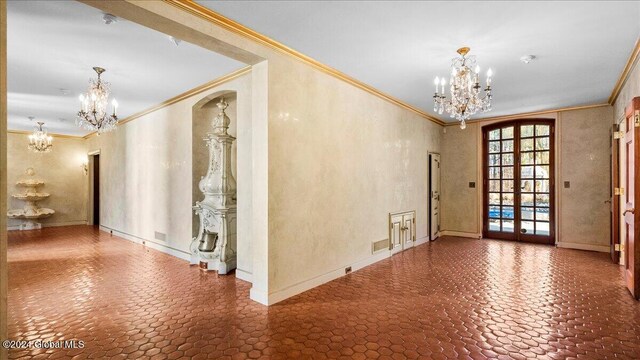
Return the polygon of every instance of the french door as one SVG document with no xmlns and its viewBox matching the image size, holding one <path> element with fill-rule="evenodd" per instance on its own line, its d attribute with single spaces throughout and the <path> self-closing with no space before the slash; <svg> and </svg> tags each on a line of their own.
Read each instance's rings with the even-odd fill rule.
<svg viewBox="0 0 640 360">
<path fill-rule="evenodd" d="M 548 244 L 555 244 L 554 223 L 554 121 L 547 119 L 528 119 L 494 124 L 483 127 L 484 212 L 483 236 L 487 238 L 514 240 Z"/>
</svg>

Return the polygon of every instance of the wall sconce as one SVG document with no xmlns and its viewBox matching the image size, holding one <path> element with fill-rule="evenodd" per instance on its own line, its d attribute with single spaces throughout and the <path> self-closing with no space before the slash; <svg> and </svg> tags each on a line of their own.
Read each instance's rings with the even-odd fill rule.
<svg viewBox="0 0 640 360">
<path fill-rule="evenodd" d="M 81 167 L 83 171 L 85 176 L 89 175 L 88 174 L 88 164 L 86 160 L 81 164 Z"/>
</svg>

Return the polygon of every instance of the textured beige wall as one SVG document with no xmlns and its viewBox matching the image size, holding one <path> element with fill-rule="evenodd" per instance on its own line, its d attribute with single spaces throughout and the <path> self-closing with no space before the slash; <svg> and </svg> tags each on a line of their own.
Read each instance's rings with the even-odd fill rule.
<svg viewBox="0 0 640 360">
<path fill-rule="evenodd" d="M 591 109 L 562 112 L 558 123 L 560 152 L 556 151 L 560 161 L 556 180 L 561 198 L 559 211 L 560 229 L 559 243 L 578 244 L 584 244 L 603 247 L 599 249 L 606 251 L 610 241 L 610 155 L 610 134 L 613 115 L 613 108 L 608 106 Z M 570 188 L 564 188 L 564 181 L 570 181 Z"/>
<path fill-rule="evenodd" d="M 477 134 L 479 127 L 479 123 L 469 123 L 464 131 L 457 126 L 447 126 L 442 140 L 441 197 L 441 206 L 442 210 L 441 227 L 442 231 L 451 231 L 478 234 L 478 224 L 477 209 L 478 205 L 477 190 L 481 185 L 477 176 L 477 151 L 482 147 L 478 143 Z M 476 182 L 476 188 L 469 188 L 469 182 Z"/>
<path fill-rule="evenodd" d="M 636 62 L 625 83 L 614 105 L 614 120 L 619 122 L 624 116 L 625 109 L 630 103 L 633 98 L 640 96 L 640 56 L 636 61 Z"/>
<path fill-rule="evenodd" d="M 235 100 L 231 114 L 233 123 L 232 134 L 237 136 L 236 145 L 243 150 L 236 156 L 244 158 L 243 167 L 237 166 L 236 177 L 238 184 L 238 267 L 250 274 L 252 266 L 250 249 L 251 229 L 250 199 L 251 189 L 250 135 L 246 135 L 251 129 L 251 74 L 247 74 L 182 100 L 119 126 L 116 131 L 88 138 L 87 150 L 100 152 L 101 184 L 100 222 L 102 226 L 145 241 L 150 245 L 156 245 L 174 255 L 187 259 L 193 234 L 193 210 L 194 186 L 202 175 L 200 169 L 206 169 L 207 157 L 202 156 L 203 141 L 193 144 L 193 138 L 201 139 L 206 132 L 202 127 L 206 127 L 209 119 L 198 116 L 195 132 L 191 131 L 194 106 L 202 101 L 206 102 L 226 92 L 234 92 L 243 96 L 244 107 L 236 112 Z M 156 232 L 166 234 L 166 240 L 156 239 Z M 243 123 L 242 131 L 237 131 L 238 121 Z M 194 158 L 194 149 L 198 150 Z"/>
<path fill-rule="evenodd" d="M 576 244 L 588 249 L 605 251 L 609 240 L 609 204 L 604 202 L 609 199 L 609 134 L 613 111 L 611 107 L 606 106 L 597 108 L 548 114 L 535 117 L 556 118 L 556 145 L 556 186 L 556 207 L 558 215 L 556 241 L 562 244 Z M 482 146 L 482 127 L 490 122 L 469 123 L 464 131 L 455 126 L 447 127 L 443 136 L 442 173 L 442 184 L 443 230 L 476 234 L 482 233 L 482 164 L 481 160 Z M 566 181 L 571 181 L 571 189 L 565 189 L 560 186 Z M 476 189 L 468 189 L 468 181 L 476 181 Z"/>
<path fill-rule="evenodd" d="M 85 1 L 106 11 L 172 34 L 225 55 L 254 64 L 259 62 L 261 78 L 268 82 L 268 97 L 254 101 L 253 117 L 261 131 L 253 133 L 254 157 L 254 199 L 260 199 L 254 205 L 253 237 L 256 241 L 254 253 L 254 276 L 268 276 L 268 283 L 256 291 L 256 281 L 250 296 L 262 302 L 270 302 L 273 294 L 306 281 L 314 281 L 356 262 L 371 258 L 371 242 L 387 238 L 388 212 L 417 210 L 417 238 L 427 236 L 427 160 L 429 151 L 440 152 L 441 127 L 411 112 L 270 48 L 160 2 L 138 2 L 134 3 Z M 258 113 L 268 108 L 268 128 L 262 128 L 264 119 Z M 263 151 L 268 145 L 268 162 L 261 158 Z M 263 204 L 268 204 L 268 217 L 262 208 Z M 268 171 L 268 180 L 263 178 L 262 171 Z M 264 186 L 268 186 L 268 198 L 264 192 Z"/>
<path fill-rule="evenodd" d="M 269 62 L 269 285 L 272 293 L 350 265 L 371 257 L 371 242 L 388 238 L 388 213 L 409 210 L 417 210 L 416 230 L 418 239 L 428 236 L 428 152 L 439 152 L 442 127 L 304 64 L 286 57 L 274 56 Z"/>
<path fill-rule="evenodd" d="M 6 193 L 7 176 L 6 172 L 7 152 L 7 77 L 7 54 L 6 39 L 7 35 L 6 6 L 6 1 L 2 0 L 0 3 L 0 170 L 0 207 L 0 215 L 4 214 L 7 208 Z M 0 340 L 7 340 L 7 304 L 8 284 L 7 249 L 7 222 L 6 217 L 2 216 L 0 223 Z M 0 359 L 7 359 L 7 349 L 0 347 Z"/>
<path fill-rule="evenodd" d="M 84 224 L 87 219 L 86 214 L 88 180 L 81 166 L 86 159 L 86 141 L 81 138 L 54 137 L 52 152 L 40 154 L 27 150 L 28 138 L 26 134 L 9 133 L 8 138 L 8 157 L 7 170 L 8 182 L 7 187 L 9 195 L 8 201 L 10 209 L 23 208 L 24 202 L 10 197 L 11 194 L 24 192 L 24 188 L 16 186 L 17 181 L 24 178 L 28 178 L 24 171 L 31 166 L 35 171 L 34 178 L 45 180 L 45 186 L 38 187 L 39 191 L 50 193 L 50 197 L 37 203 L 42 207 L 50 208 L 56 211 L 54 215 L 37 221 L 46 226 L 71 225 Z M 16 219 L 9 219 L 9 228 L 18 225 L 23 221 Z"/>
</svg>

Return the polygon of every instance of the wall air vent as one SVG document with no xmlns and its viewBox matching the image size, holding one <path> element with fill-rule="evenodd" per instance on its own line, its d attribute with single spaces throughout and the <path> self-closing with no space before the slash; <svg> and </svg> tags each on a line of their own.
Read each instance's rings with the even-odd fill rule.
<svg viewBox="0 0 640 360">
<path fill-rule="evenodd" d="M 381 240 L 372 242 L 372 254 L 374 254 L 383 250 L 388 250 L 389 246 L 389 241 L 388 239 L 385 239 Z"/>
<path fill-rule="evenodd" d="M 161 241 L 166 242 L 166 235 L 167 234 L 156 231 L 155 232 L 155 236 L 154 236 L 156 240 L 160 240 Z"/>
</svg>

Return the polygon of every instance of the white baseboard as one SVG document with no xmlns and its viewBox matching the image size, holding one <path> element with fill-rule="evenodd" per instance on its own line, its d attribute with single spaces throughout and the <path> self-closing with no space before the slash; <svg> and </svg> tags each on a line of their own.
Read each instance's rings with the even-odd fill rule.
<svg viewBox="0 0 640 360">
<path fill-rule="evenodd" d="M 254 287 L 253 286 L 250 290 L 250 299 L 264 305 L 270 305 L 269 302 L 269 297 L 267 293 L 263 291 L 259 290 Z"/>
<path fill-rule="evenodd" d="M 391 250 L 382 250 L 366 258 L 351 264 L 347 264 L 339 268 L 305 281 L 292 285 L 288 287 L 269 294 L 266 303 L 258 300 L 260 294 L 257 294 L 255 299 L 252 294 L 251 299 L 267 305 L 272 305 L 276 303 L 336 279 L 345 275 L 345 268 L 351 266 L 352 272 L 354 272 L 387 258 L 391 256 Z M 427 243 L 428 243 L 428 237 L 424 237 L 415 241 L 413 248 L 414 247 Z"/>
<path fill-rule="evenodd" d="M 100 225 L 100 230 L 107 232 L 122 238 L 145 246 L 153 249 L 184 260 L 190 263 L 190 253 L 185 251 L 181 250 L 147 239 L 142 238 L 137 236 L 119 231 L 115 229 L 112 229 L 106 226 Z"/>
<path fill-rule="evenodd" d="M 249 272 L 238 268 L 236 268 L 236 272 L 235 274 L 236 278 L 242 280 L 252 283 L 252 273 Z"/>
<path fill-rule="evenodd" d="M 557 247 L 564 248 L 582 250 L 594 251 L 601 252 L 610 252 L 610 246 L 608 245 L 596 245 L 588 244 L 574 243 L 562 242 L 558 242 L 556 245 Z"/>
<path fill-rule="evenodd" d="M 77 220 L 79 221 L 74 221 L 55 223 L 42 223 L 42 227 L 53 227 L 68 226 L 87 225 L 87 224 L 86 220 Z M 14 225 L 10 226 L 7 226 L 7 230 L 10 231 L 20 230 L 20 225 Z"/>
<path fill-rule="evenodd" d="M 416 240 L 414 246 L 417 246 L 422 244 L 427 243 L 430 241 L 429 236 L 425 236 L 427 237 L 420 238 Z"/>
<path fill-rule="evenodd" d="M 465 232 L 457 231 L 445 230 L 440 231 L 440 236 L 449 236 L 462 237 L 479 239 L 482 238 L 482 234 L 478 233 Z"/>
</svg>

